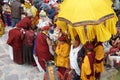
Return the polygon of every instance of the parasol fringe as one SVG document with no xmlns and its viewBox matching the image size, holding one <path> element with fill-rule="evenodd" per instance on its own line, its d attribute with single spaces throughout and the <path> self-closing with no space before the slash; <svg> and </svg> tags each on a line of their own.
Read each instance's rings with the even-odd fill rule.
<svg viewBox="0 0 120 80">
<path fill-rule="evenodd" d="M 117 21 L 117 19 L 115 17 L 107 20 L 106 21 L 106 27 L 112 35 L 116 35 L 117 31 L 116 29 L 116 25 L 115 25 Z"/>
<path fill-rule="evenodd" d="M 68 24 L 69 24 L 74 27 L 77 27 L 87 25 L 96 25 L 100 24 L 100 23 L 105 21 L 106 20 L 110 19 L 114 17 L 114 13 L 112 13 L 107 15 L 106 15 L 97 20 L 93 20 L 83 21 L 73 23 L 67 19 L 66 19 L 62 17 L 57 17 L 57 20 L 65 22 Z"/>
<path fill-rule="evenodd" d="M 87 25 L 86 30 L 87 28 L 87 32 L 85 31 L 84 26 L 74 27 L 73 29 L 73 27 L 69 25 L 68 27 L 69 27 L 68 31 L 70 35 L 72 40 L 74 40 L 75 36 L 78 34 L 80 38 L 82 44 L 84 44 L 88 41 L 94 41 L 92 40 L 96 37 L 94 36 L 97 36 L 98 43 L 100 40 L 100 42 L 104 42 L 109 40 L 111 37 L 112 33 L 108 31 L 110 30 L 107 29 L 107 27 L 105 27 L 104 22 L 98 25 Z M 117 29 L 113 30 L 116 31 L 116 30 Z M 109 20 L 108 22 L 110 22 Z M 106 24 L 107 26 L 107 23 Z"/>
</svg>

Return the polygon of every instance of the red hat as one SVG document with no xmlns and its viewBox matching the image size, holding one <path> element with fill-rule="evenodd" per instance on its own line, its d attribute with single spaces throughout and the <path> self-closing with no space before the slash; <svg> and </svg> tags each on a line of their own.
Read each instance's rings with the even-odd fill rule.
<svg viewBox="0 0 120 80">
<path fill-rule="evenodd" d="M 60 41 L 66 41 L 66 37 L 64 36 L 62 36 L 57 39 Z"/>
<path fill-rule="evenodd" d="M 41 29 L 44 30 L 49 30 L 51 28 L 49 26 L 45 26 Z"/>
</svg>

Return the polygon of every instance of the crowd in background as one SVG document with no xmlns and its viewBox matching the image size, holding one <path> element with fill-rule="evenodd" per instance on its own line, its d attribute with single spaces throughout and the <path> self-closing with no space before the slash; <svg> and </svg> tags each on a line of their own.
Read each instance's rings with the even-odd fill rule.
<svg viewBox="0 0 120 80">
<path fill-rule="evenodd" d="M 5 3 L 1 2 L 0 7 L 0 35 L 3 35 L 4 33 L 5 26 L 13 28 L 9 31 L 8 36 L 7 44 L 11 46 L 13 50 L 13 61 L 18 64 L 26 64 L 24 63 L 30 64 L 34 66 L 36 65 L 36 62 L 34 57 L 38 57 L 38 62 L 41 67 L 44 71 L 45 72 L 44 79 L 45 80 L 56 80 L 81 80 L 79 79 L 86 80 L 96 80 L 94 79 L 100 80 L 100 74 L 105 71 L 104 70 L 104 63 L 111 66 L 113 69 L 115 60 L 116 59 L 112 56 L 120 56 L 120 50 L 119 52 L 120 46 L 120 40 L 119 29 L 117 35 L 113 36 L 109 41 L 105 43 L 97 42 L 96 38 L 91 42 L 87 42 L 87 43 L 83 45 L 80 40 L 80 38 L 76 34 L 75 40 L 71 41 L 69 36 L 68 33 L 63 33 L 59 25 L 58 27 L 55 23 L 55 19 L 60 10 L 59 8 L 59 4 L 63 1 L 59 0 L 29 0 L 14 0 L 7 3 Z M 119 15 L 119 8 L 118 2 L 120 5 L 120 1 L 114 0 L 116 4 L 113 5 L 113 7 L 117 13 L 118 17 Z M 110 63 L 107 61 L 110 60 Z M 119 21 L 118 24 L 119 26 Z"/>
</svg>

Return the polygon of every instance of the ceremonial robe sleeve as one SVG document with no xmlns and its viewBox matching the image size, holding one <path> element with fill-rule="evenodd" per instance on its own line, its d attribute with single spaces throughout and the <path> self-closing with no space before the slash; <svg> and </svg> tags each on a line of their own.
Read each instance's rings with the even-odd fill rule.
<svg viewBox="0 0 120 80">
<path fill-rule="evenodd" d="M 87 76 L 91 74 L 90 62 L 89 61 L 88 56 L 85 56 L 84 61 L 83 65 L 84 63 L 84 71 Z"/>
<path fill-rule="evenodd" d="M 100 60 L 104 58 L 104 51 L 103 46 L 100 45 L 94 49 L 95 53 L 95 58 L 98 60 Z"/>
</svg>

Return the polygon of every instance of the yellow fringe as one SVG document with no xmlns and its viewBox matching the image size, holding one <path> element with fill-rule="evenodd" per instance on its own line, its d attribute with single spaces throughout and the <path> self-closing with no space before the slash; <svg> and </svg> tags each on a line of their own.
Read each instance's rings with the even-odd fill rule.
<svg viewBox="0 0 120 80">
<path fill-rule="evenodd" d="M 114 18 L 108 19 L 106 22 L 106 27 L 112 35 L 116 35 L 117 32 L 116 27 L 117 18 L 115 16 Z"/>
<path fill-rule="evenodd" d="M 114 18 L 111 18 L 107 20 L 106 21 L 96 25 L 87 25 L 85 30 L 85 26 L 82 26 L 74 27 L 69 24 L 68 25 L 64 22 L 60 21 L 56 21 L 58 22 L 56 23 L 62 30 L 64 33 L 67 29 L 68 31 L 68 32 L 70 35 L 72 40 L 74 40 L 75 36 L 78 34 L 80 38 L 82 44 L 85 44 L 87 40 L 88 41 L 94 41 L 92 40 L 96 37 L 95 36 L 97 37 L 97 41 L 103 42 L 108 41 L 111 37 L 111 35 L 115 35 L 117 33 L 116 26 L 117 25 L 115 25 L 117 21 L 117 17 L 112 17 Z"/>
</svg>

